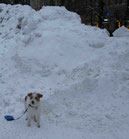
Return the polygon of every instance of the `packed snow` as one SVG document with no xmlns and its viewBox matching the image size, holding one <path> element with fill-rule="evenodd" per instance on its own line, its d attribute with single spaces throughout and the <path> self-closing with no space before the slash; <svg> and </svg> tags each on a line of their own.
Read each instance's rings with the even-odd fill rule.
<svg viewBox="0 0 129 139">
<path fill-rule="evenodd" d="M 122 27 L 116 33 L 115 37 L 109 37 L 108 32 L 104 29 L 100 29 L 95 27 L 87 26 L 81 23 L 80 17 L 75 13 L 67 11 L 64 7 L 44 7 L 39 11 L 35 11 L 29 6 L 0 4 L 0 85 L 0 105 L 1 103 L 0 112 L 1 116 L 0 117 L 0 139 L 25 139 L 23 138 L 31 139 L 128 139 L 129 132 L 129 47 L 128 30 Z M 4 119 L 4 115 L 8 114 L 18 118 L 24 111 L 24 98 L 26 94 L 34 91 L 42 93 L 44 96 L 41 102 L 41 106 L 42 110 L 41 115 L 41 126 L 39 129 L 34 122 L 31 127 L 27 127 L 26 123 L 25 116 L 18 120 L 9 122 Z"/>
<path fill-rule="evenodd" d="M 122 26 L 122 27 L 118 29 L 116 31 L 115 30 L 113 34 L 114 36 L 115 37 L 129 37 L 129 29 L 128 29 L 124 26 Z"/>
</svg>

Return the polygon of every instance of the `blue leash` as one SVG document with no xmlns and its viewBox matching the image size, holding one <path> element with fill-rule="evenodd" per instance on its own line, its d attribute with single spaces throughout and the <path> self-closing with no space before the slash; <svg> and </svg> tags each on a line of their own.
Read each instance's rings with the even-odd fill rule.
<svg viewBox="0 0 129 139">
<path fill-rule="evenodd" d="M 18 120 L 19 119 L 27 112 L 28 108 L 27 108 L 22 115 L 15 119 L 13 116 L 9 115 L 5 115 L 4 118 L 8 121 Z"/>
</svg>

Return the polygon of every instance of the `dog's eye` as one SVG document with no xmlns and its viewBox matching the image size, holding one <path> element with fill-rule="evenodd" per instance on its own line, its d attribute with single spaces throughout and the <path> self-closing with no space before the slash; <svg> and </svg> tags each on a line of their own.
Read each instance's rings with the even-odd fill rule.
<svg viewBox="0 0 129 139">
<path fill-rule="evenodd" d="M 38 97 L 35 97 L 36 100 L 38 100 Z"/>
</svg>

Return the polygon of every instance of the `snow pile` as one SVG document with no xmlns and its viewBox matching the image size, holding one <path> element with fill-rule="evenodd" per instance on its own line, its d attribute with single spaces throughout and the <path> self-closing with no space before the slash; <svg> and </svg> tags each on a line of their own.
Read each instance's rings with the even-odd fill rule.
<svg viewBox="0 0 129 139">
<path fill-rule="evenodd" d="M 43 7 L 40 11 L 36 12 L 28 6 L 14 5 L 15 6 L 0 4 L 0 82 L 1 86 L 0 91 L 1 97 L 0 101 L 1 105 L 0 112 L 2 116 L 6 113 L 11 114 L 15 116 L 20 115 L 22 110 L 24 111 L 23 101 L 26 94 L 31 91 L 36 91 L 44 94 L 44 98 L 42 102 L 41 126 L 38 130 L 34 123 L 31 128 L 26 127 L 26 122 L 24 117 L 18 121 L 8 123 L 1 117 L 1 124 L 0 128 L 1 132 L 1 138 L 9 138 L 11 139 L 17 136 L 19 138 L 45 138 L 78 139 L 89 139 L 93 138 L 100 139 L 110 139 L 127 138 L 128 134 L 129 114 L 128 110 L 129 103 L 128 99 L 129 95 L 129 47 L 129 40 L 125 37 L 109 37 L 107 31 L 94 27 L 86 26 L 80 22 L 80 17 L 76 14 L 68 11 L 63 7 Z M 35 134 L 31 135 L 33 131 Z M 7 129 L 8 133 L 4 130 Z"/>
<path fill-rule="evenodd" d="M 127 36 L 128 38 L 129 34 L 129 30 L 124 26 L 121 27 L 114 31 L 113 35 L 116 37 L 123 37 Z"/>
<path fill-rule="evenodd" d="M 64 25 L 66 23 L 64 22 L 70 21 L 74 23 L 80 23 L 80 17 L 76 14 L 66 11 L 66 10 L 63 6 L 62 8 L 56 7 L 56 8 L 54 7 L 50 9 L 49 7 L 46 7 L 42 9 L 38 12 L 36 12 L 28 6 L 15 5 L 14 4 L 13 9 L 11 5 L 5 6 L 7 5 L 1 5 L 0 9 L 1 13 L 1 25 L 2 29 L 1 31 L 3 35 L 6 35 L 6 37 L 11 38 L 11 35 L 13 38 L 15 34 L 19 34 L 26 35 L 31 34 L 32 31 L 33 33 L 35 29 L 36 31 L 38 24 L 40 24 L 42 22 L 49 21 L 53 21 L 53 25 L 55 21 L 56 22 L 61 22 L 61 18 Z"/>
</svg>

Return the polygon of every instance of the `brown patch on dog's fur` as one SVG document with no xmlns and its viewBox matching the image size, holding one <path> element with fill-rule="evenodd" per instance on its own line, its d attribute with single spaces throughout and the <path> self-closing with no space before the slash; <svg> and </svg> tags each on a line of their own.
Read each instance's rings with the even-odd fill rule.
<svg viewBox="0 0 129 139">
<path fill-rule="evenodd" d="M 43 97 L 43 95 L 38 93 L 37 95 L 39 98 Z"/>
<path fill-rule="evenodd" d="M 35 98 L 37 101 L 40 101 L 40 98 L 44 96 L 43 95 L 38 93 Z"/>
<path fill-rule="evenodd" d="M 27 95 L 25 98 L 25 101 L 27 101 Z"/>
<path fill-rule="evenodd" d="M 31 97 L 32 97 L 32 93 L 29 93 L 28 96 Z"/>
</svg>

